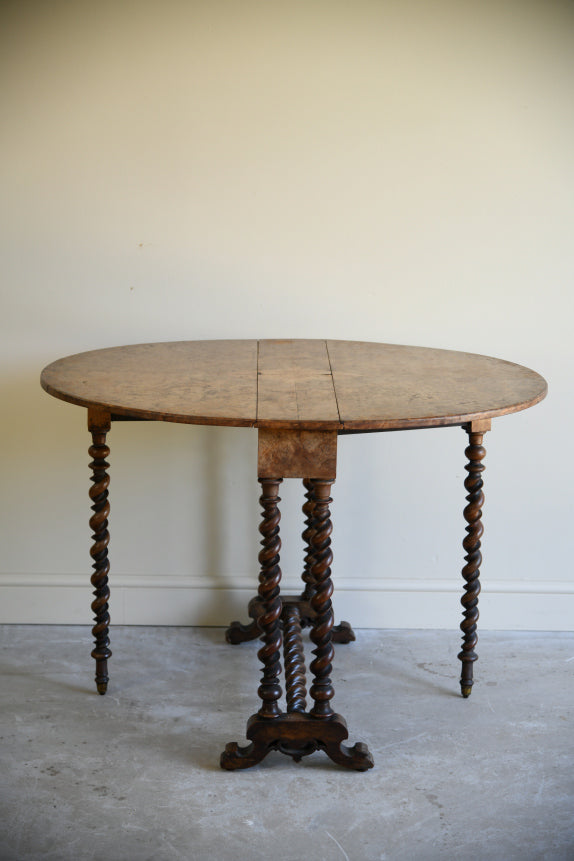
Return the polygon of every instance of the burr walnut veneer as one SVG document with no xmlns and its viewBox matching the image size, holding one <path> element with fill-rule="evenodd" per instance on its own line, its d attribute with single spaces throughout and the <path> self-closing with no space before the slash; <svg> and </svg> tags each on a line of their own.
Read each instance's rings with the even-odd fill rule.
<svg viewBox="0 0 574 861">
<path fill-rule="evenodd" d="M 97 690 L 104 695 L 108 686 L 109 632 L 108 432 L 114 420 L 154 420 L 194 424 L 258 428 L 258 468 L 262 509 L 259 589 L 249 606 L 250 625 L 233 622 L 225 633 L 229 644 L 259 638 L 262 676 L 258 692 L 262 705 L 247 723 L 248 746 L 228 744 L 220 759 L 225 769 L 245 768 L 258 762 L 273 748 L 298 760 L 320 748 L 337 763 L 362 771 L 374 765 L 370 752 L 362 742 L 348 748 L 343 742 L 348 736 L 345 720 L 330 707 L 334 692 L 331 680 L 334 642 L 347 643 L 355 638 L 349 623 L 334 624 L 332 607 L 330 491 L 336 476 L 337 437 L 344 434 L 460 425 L 468 435 L 464 551 L 461 691 L 466 698 L 471 692 L 476 654 L 483 492 L 483 435 L 490 429 L 491 419 L 532 406 L 546 396 L 546 381 L 532 370 L 509 362 L 474 354 L 387 344 L 321 340 L 238 340 L 140 344 L 88 352 L 58 360 L 44 369 L 41 380 L 44 389 L 53 396 L 86 408 L 91 435 L 92 573 L 96 677 Z M 302 479 L 305 493 L 303 503 L 305 556 L 302 569 L 303 589 L 300 595 L 280 595 L 279 485 L 287 477 Z M 308 626 L 314 649 L 308 693 L 302 629 Z M 281 663 L 285 669 L 286 705 L 281 707 Z"/>
</svg>

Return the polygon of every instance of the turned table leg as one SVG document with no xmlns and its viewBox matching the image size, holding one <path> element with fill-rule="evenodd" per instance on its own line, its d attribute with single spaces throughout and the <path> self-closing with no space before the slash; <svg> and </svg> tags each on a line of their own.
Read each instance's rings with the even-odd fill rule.
<svg viewBox="0 0 574 861">
<path fill-rule="evenodd" d="M 331 679 L 334 651 L 332 643 L 333 623 L 331 566 L 333 559 L 331 543 L 332 524 L 330 514 L 332 480 L 312 479 L 310 483 L 313 503 L 313 533 L 311 537 L 312 559 L 310 570 L 314 589 L 311 604 L 314 614 L 310 637 L 315 647 L 313 651 L 314 659 L 309 666 L 314 678 L 309 692 L 314 703 L 308 715 L 322 726 L 314 729 L 311 722 L 308 737 L 336 763 L 362 772 L 374 766 L 374 761 L 366 745 L 360 742 L 350 747 L 342 743 L 349 736 L 344 718 L 333 711 L 330 702 L 335 695 Z"/>
<path fill-rule="evenodd" d="M 305 585 L 301 597 L 301 601 L 310 601 L 313 595 L 315 583 L 312 572 L 313 558 L 313 554 L 312 539 L 315 532 L 314 518 L 315 510 L 315 502 L 313 496 L 313 486 L 311 480 L 307 478 L 303 480 L 303 485 L 305 489 L 305 501 L 302 507 L 304 518 L 305 528 L 301 536 L 304 543 L 304 556 L 303 571 L 301 576 Z"/>
<path fill-rule="evenodd" d="M 306 670 L 299 609 L 295 606 L 286 606 L 283 613 L 283 641 L 287 713 L 297 712 L 306 713 Z"/>
<path fill-rule="evenodd" d="M 315 646 L 313 653 L 316 657 L 309 666 L 314 678 L 310 691 L 314 704 L 311 710 L 313 716 L 322 718 L 329 717 L 334 713 L 329 704 L 334 695 L 330 677 L 334 653 L 332 642 L 333 614 L 331 599 L 333 588 L 331 577 L 331 566 L 333 559 L 331 548 L 331 540 L 332 526 L 329 506 L 332 501 L 330 496 L 331 482 L 322 480 L 313 480 L 312 485 L 313 500 L 315 504 L 313 518 L 314 527 L 311 543 L 313 551 L 311 570 L 314 588 L 311 604 L 316 615 L 313 621 L 310 637 Z"/>
<path fill-rule="evenodd" d="M 257 654 L 263 665 L 263 673 L 258 693 L 262 702 L 259 712 L 260 717 L 272 718 L 281 714 L 278 702 L 282 694 L 279 679 L 281 668 L 280 652 L 282 643 L 280 624 L 282 608 L 280 593 L 281 570 L 279 565 L 281 544 L 279 536 L 279 525 L 280 519 L 278 490 L 281 479 L 259 479 L 263 489 L 260 501 L 263 511 L 263 519 L 259 529 L 263 537 L 259 560 L 261 566 L 259 596 L 263 602 L 264 612 L 258 619 L 263 645 Z"/>
<path fill-rule="evenodd" d="M 279 528 L 280 515 L 278 507 L 280 499 L 277 495 L 277 490 L 282 479 L 263 479 L 259 478 L 262 488 L 260 503 L 264 511 L 260 532 L 264 537 L 262 542 L 264 548 L 259 555 L 259 561 L 261 566 L 260 585 L 257 596 L 250 601 L 248 611 L 253 620 L 249 625 L 243 625 L 238 621 L 234 621 L 230 624 L 225 633 L 226 641 L 231 644 L 237 644 L 258 638 L 264 630 L 268 630 L 269 610 L 264 608 L 269 592 L 269 588 L 278 590 L 278 585 L 281 575 L 278 562 L 280 549 Z M 273 623 L 279 629 L 279 619 L 281 615 L 280 608 L 276 619 Z M 268 575 L 273 586 L 269 587 L 265 582 Z M 263 660 L 262 649 L 258 656 Z M 271 573 L 267 574 L 268 569 Z"/>
<path fill-rule="evenodd" d="M 252 742 L 243 748 L 234 742 L 227 744 L 220 761 L 222 767 L 230 770 L 249 767 L 261 761 L 270 749 L 265 732 L 257 732 L 255 736 L 249 734 L 249 727 L 255 724 L 255 730 L 282 715 L 279 703 L 282 693 L 279 681 L 281 666 L 280 654 L 282 643 L 280 621 L 282 610 L 280 591 L 281 570 L 279 565 L 281 544 L 279 536 L 279 526 L 280 518 L 278 489 L 282 479 L 271 479 L 259 478 L 262 488 L 260 503 L 263 509 L 263 516 L 259 530 L 262 536 L 262 549 L 259 554 L 260 570 L 258 597 L 261 603 L 262 612 L 257 621 L 260 636 L 263 644 L 257 655 L 264 666 L 258 694 L 262 702 L 258 713 L 251 718 L 248 724 L 248 736 Z"/>
<path fill-rule="evenodd" d="M 313 569 L 315 562 L 314 538 L 317 530 L 317 505 L 314 494 L 314 485 L 312 479 L 304 479 L 303 483 L 306 491 L 303 509 L 306 527 L 302 534 L 305 547 L 305 553 L 302 579 L 305 584 L 305 588 L 300 598 L 300 610 L 303 625 L 311 624 L 315 613 L 312 600 L 316 590 L 316 581 Z M 331 639 L 333 643 L 342 644 L 350 643 L 355 640 L 355 634 L 349 622 L 343 621 L 331 628 Z"/>
<path fill-rule="evenodd" d="M 315 512 L 316 504 L 313 497 L 312 480 L 306 477 L 303 481 L 305 492 L 305 501 L 302 507 L 305 526 L 302 536 L 304 544 L 304 560 L 301 578 L 304 584 L 304 589 L 300 595 L 283 595 L 283 605 L 288 604 L 298 608 L 301 627 L 305 628 L 312 624 L 315 614 L 311 600 L 315 592 L 315 583 L 312 570 L 314 562 L 314 553 L 312 540 L 316 529 L 315 522 Z M 257 595 L 249 601 L 248 614 L 252 620 L 250 624 L 243 624 L 239 621 L 231 622 L 225 633 L 226 641 L 231 644 L 237 644 L 256 639 L 260 636 L 259 621 L 263 606 L 261 597 Z M 333 626 L 331 634 L 333 643 L 340 644 L 350 643 L 355 640 L 355 634 L 349 622 L 342 621 L 338 624 Z"/>
<path fill-rule="evenodd" d="M 481 539 L 483 533 L 482 516 L 482 508 L 484 501 L 482 473 L 485 468 L 482 462 L 486 453 L 482 444 L 485 431 L 490 430 L 490 421 L 468 423 L 464 428 L 470 440 L 465 452 L 468 461 L 465 467 L 468 474 L 464 482 L 468 495 L 466 496 L 467 504 L 464 510 L 464 517 L 467 523 L 466 536 L 463 541 L 463 547 L 466 552 L 462 575 L 465 581 L 465 591 L 461 599 L 463 609 L 463 620 L 460 626 L 463 636 L 462 649 L 458 656 L 462 664 L 462 670 L 460 683 L 462 696 L 466 698 L 470 696 L 473 683 L 473 665 L 478 658 L 475 649 L 477 643 L 478 599 L 480 591 Z"/>
<path fill-rule="evenodd" d="M 93 542 L 90 552 L 93 562 L 92 567 L 94 571 L 91 577 L 91 583 L 94 588 L 94 600 L 91 606 L 95 619 L 95 624 L 92 630 L 95 641 L 95 647 L 91 654 L 96 662 L 96 671 L 95 680 L 98 693 L 102 695 L 106 693 L 108 682 L 108 674 L 107 663 L 112 654 L 109 645 L 109 598 L 108 575 L 109 571 L 108 546 L 109 542 L 108 521 L 110 509 L 108 498 L 109 477 L 107 472 L 109 465 L 106 459 L 111 451 L 106 444 L 106 437 L 111 425 L 109 415 L 90 410 L 88 414 L 88 426 L 92 436 L 92 444 L 88 450 L 92 459 L 90 466 L 92 473 L 91 479 L 93 483 L 89 493 L 92 504 L 91 509 L 93 513 L 89 521 Z"/>
</svg>

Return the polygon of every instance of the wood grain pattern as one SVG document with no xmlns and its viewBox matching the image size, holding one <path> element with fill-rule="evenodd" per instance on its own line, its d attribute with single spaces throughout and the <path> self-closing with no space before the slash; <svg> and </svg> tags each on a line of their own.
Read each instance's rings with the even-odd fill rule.
<svg viewBox="0 0 574 861">
<path fill-rule="evenodd" d="M 287 341 L 259 341 L 257 427 L 296 427 L 299 423 L 308 429 L 317 421 L 323 430 L 330 423 L 335 430 L 340 426 L 339 415 L 327 350 L 325 341 L 314 340 L 291 340 Z"/>
<path fill-rule="evenodd" d="M 339 341 L 327 341 L 328 348 L 341 421 L 345 428 L 383 430 L 461 424 L 476 419 L 490 418 L 524 409 L 543 399 L 547 390 L 546 381 L 532 370 L 500 359 L 454 351 L 397 345 Z"/>
<path fill-rule="evenodd" d="M 336 479 L 337 443 L 337 431 L 284 430 L 286 429 L 273 430 L 265 427 L 258 430 L 258 473 L 259 477 L 278 476 L 285 478 L 304 478 L 310 476 L 332 480 Z"/>
<path fill-rule="evenodd" d="M 542 400 L 548 390 L 543 378 L 530 369 L 500 359 L 454 351 L 363 342 L 304 340 L 203 341 L 145 344 L 99 350 L 60 359 L 43 370 L 42 385 L 53 396 L 84 406 L 106 410 L 115 415 L 196 424 L 341 431 L 386 430 L 464 424 L 522 410 Z"/>
<path fill-rule="evenodd" d="M 257 395 L 257 341 L 191 341 L 133 345 L 81 353 L 55 362 L 43 370 L 41 384 L 50 394 L 75 404 L 105 407 L 113 414 L 135 415 L 141 418 L 210 425 L 252 426 L 256 417 Z"/>
</svg>

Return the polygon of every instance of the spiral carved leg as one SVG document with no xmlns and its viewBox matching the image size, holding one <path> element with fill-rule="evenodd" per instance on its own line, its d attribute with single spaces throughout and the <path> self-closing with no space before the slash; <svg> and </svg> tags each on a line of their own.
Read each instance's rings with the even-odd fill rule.
<svg viewBox="0 0 574 861">
<path fill-rule="evenodd" d="M 304 479 L 303 484 L 305 488 L 305 502 L 302 508 L 305 519 L 305 528 L 302 534 L 304 545 L 304 562 L 302 576 L 304 587 L 303 592 L 297 596 L 283 596 L 283 605 L 289 604 L 298 607 L 301 625 L 304 628 L 312 625 L 315 615 L 311 602 L 315 589 L 312 568 L 314 563 L 312 539 L 315 532 L 315 523 L 314 519 L 315 505 L 312 492 L 312 484 L 310 479 Z M 243 624 L 239 621 L 232 621 L 225 632 L 225 640 L 231 644 L 238 644 L 256 639 L 260 636 L 258 620 L 263 611 L 263 603 L 257 595 L 249 603 L 248 614 L 253 621 L 248 624 Z M 332 643 L 345 644 L 355 640 L 355 634 L 349 622 L 342 621 L 331 629 Z"/>
<path fill-rule="evenodd" d="M 223 769 L 232 770 L 249 767 L 261 761 L 271 749 L 271 739 L 280 738 L 281 732 L 275 729 L 282 715 L 279 703 L 282 693 L 278 678 L 281 671 L 280 653 L 282 642 L 280 622 L 282 607 L 280 592 L 281 569 L 279 565 L 281 544 L 279 536 L 279 525 L 280 519 L 278 490 L 281 479 L 259 478 L 262 488 L 260 503 L 263 509 L 263 517 L 259 530 L 262 536 L 262 549 L 259 554 L 260 570 L 258 597 L 257 602 L 262 610 L 256 621 L 263 644 L 257 655 L 264 666 L 258 694 L 262 702 L 258 713 L 249 718 L 247 736 L 251 743 L 243 748 L 235 742 L 229 743 L 221 755 L 220 764 Z M 269 737 L 268 726 L 274 727 Z"/>
<path fill-rule="evenodd" d="M 302 579 L 306 585 L 301 597 L 301 603 L 300 607 L 302 626 L 312 624 L 314 613 L 311 607 L 311 600 L 315 592 L 315 582 L 313 576 L 314 555 L 313 538 L 316 532 L 315 515 L 316 504 L 313 496 L 312 483 L 310 479 L 304 479 L 303 483 L 306 490 L 305 496 L 306 500 L 303 506 L 306 527 L 302 534 L 305 545 L 305 555 Z M 355 640 L 355 634 L 349 622 L 343 621 L 332 627 L 331 636 L 333 643 L 345 644 Z"/>
<path fill-rule="evenodd" d="M 462 574 L 465 581 L 465 591 L 461 601 L 463 608 L 463 620 L 460 626 L 463 636 L 462 649 L 458 656 L 462 663 L 462 670 L 460 683 L 463 697 L 467 698 L 471 693 L 473 682 L 473 666 L 478 657 L 475 651 L 477 642 L 478 598 L 480 592 L 481 538 L 483 533 L 482 516 L 482 507 L 484 502 L 482 472 L 485 468 L 482 461 L 486 453 L 482 443 L 484 433 L 475 433 L 468 427 L 469 445 L 465 451 L 468 462 L 465 468 L 469 472 L 463 484 L 468 493 L 466 497 L 467 504 L 464 510 L 464 517 L 467 522 L 466 535 L 463 541 L 463 547 L 466 552 Z"/>
<path fill-rule="evenodd" d="M 108 520 L 110 509 L 108 498 L 109 477 L 107 473 L 109 466 L 106 460 L 110 451 L 106 443 L 106 432 L 101 430 L 92 430 L 93 443 L 88 450 L 92 459 L 90 466 L 92 472 L 90 494 L 92 515 L 89 522 L 92 533 L 93 543 L 90 552 L 93 562 L 94 572 L 91 577 L 91 583 L 94 588 L 94 600 L 91 607 L 95 617 L 95 624 L 92 630 L 95 641 L 95 647 L 91 654 L 96 662 L 96 674 L 95 679 L 98 693 L 106 694 L 108 679 L 107 663 L 112 653 L 109 647 L 109 598 L 108 575 L 109 571 L 108 548 L 109 541 Z"/>
<path fill-rule="evenodd" d="M 303 514 L 305 518 L 305 528 L 302 534 L 302 538 L 304 542 L 304 553 L 305 553 L 302 579 L 305 584 L 304 590 L 301 596 L 301 601 L 310 601 L 315 591 L 312 570 L 314 560 L 313 555 L 312 539 L 315 532 L 314 520 L 315 504 L 313 497 L 312 484 L 310 479 L 304 479 L 303 483 L 305 490 L 305 502 L 302 508 Z"/>
<path fill-rule="evenodd" d="M 313 561 L 313 550 L 311 544 L 311 539 L 314 532 L 313 523 L 313 513 L 315 506 L 312 496 L 311 484 L 309 479 L 304 479 L 303 483 L 306 489 L 306 499 L 303 509 L 306 527 L 302 535 L 305 545 L 305 558 L 302 579 L 306 585 L 300 596 L 283 596 L 283 607 L 288 602 L 290 606 L 297 607 L 301 626 L 305 627 L 313 622 L 314 614 L 310 602 L 315 590 L 314 589 L 311 568 Z M 248 613 L 253 621 L 249 624 L 243 624 L 238 621 L 231 622 L 225 633 L 226 641 L 231 644 L 238 644 L 260 637 L 259 619 L 264 612 L 264 605 L 261 597 L 257 596 L 249 602 Z"/>
<path fill-rule="evenodd" d="M 315 587 L 315 591 L 311 600 L 311 605 L 316 615 L 312 627 L 310 637 L 315 646 L 313 652 L 315 659 L 311 662 L 310 669 L 314 676 L 310 692 L 314 702 L 310 714 L 318 718 L 328 718 L 334 714 L 329 701 L 335 696 L 330 677 L 334 652 L 332 645 L 333 614 L 331 600 L 333 589 L 331 578 L 331 565 L 332 561 L 331 542 L 332 524 L 330 518 L 329 504 L 333 501 L 329 496 L 332 482 L 314 478 L 311 483 L 314 503 L 314 524 L 315 530 L 312 538 L 313 560 L 311 571 Z"/>
<path fill-rule="evenodd" d="M 260 717 L 273 718 L 281 714 L 278 702 L 282 694 L 278 679 L 281 669 L 280 653 L 282 640 L 280 625 L 282 606 L 280 595 L 281 570 L 279 564 L 281 543 L 279 536 L 279 525 L 280 519 L 278 489 L 282 479 L 271 479 L 261 478 L 262 492 L 260 503 L 263 509 L 263 519 L 259 529 L 263 537 L 259 560 L 261 567 L 258 592 L 263 604 L 264 610 L 258 621 L 263 647 L 258 651 L 258 656 L 263 665 L 263 674 L 258 693 L 262 702 L 259 712 Z"/>
<path fill-rule="evenodd" d="M 287 712 L 306 712 L 306 687 L 305 662 L 301 630 L 300 616 L 298 607 L 285 607 L 283 614 L 283 637 Z"/>
</svg>

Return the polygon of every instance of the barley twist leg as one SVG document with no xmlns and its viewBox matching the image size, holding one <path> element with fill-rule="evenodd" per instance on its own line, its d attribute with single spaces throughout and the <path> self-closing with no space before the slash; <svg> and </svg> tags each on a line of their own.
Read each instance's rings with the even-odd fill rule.
<svg viewBox="0 0 574 861">
<path fill-rule="evenodd" d="M 89 521 L 93 542 L 90 552 L 93 562 L 92 567 L 94 571 L 91 577 L 91 583 L 94 588 L 94 600 L 91 606 L 95 619 L 95 624 L 92 630 L 95 641 L 95 647 L 91 654 L 96 662 L 96 673 L 95 678 L 98 694 L 106 694 L 108 679 L 107 663 L 112 653 L 109 647 L 109 596 L 108 577 L 109 571 L 108 546 L 109 542 L 108 521 L 110 509 L 108 498 L 109 477 L 107 473 L 109 465 L 106 459 L 111 451 L 106 444 L 106 429 L 92 429 L 92 444 L 88 450 L 92 459 L 90 466 L 92 473 L 91 479 L 93 483 L 89 493 L 92 504 L 91 509 L 93 513 Z"/>
<path fill-rule="evenodd" d="M 469 445 L 464 452 L 468 460 L 465 468 L 468 474 L 463 484 L 468 493 L 466 497 L 467 504 L 464 510 L 464 517 L 467 522 L 466 535 L 463 541 L 463 547 L 466 552 L 462 575 L 465 581 L 465 591 L 461 600 L 463 608 L 463 620 L 460 626 L 463 636 L 462 649 L 458 656 L 462 663 L 462 670 L 460 683 L 462 695 L 466 698 L 470 696 L 473 683 L 473 666 L 478 657 L 475 651 L 477 642 L 478 600 L 480 591 L 481 539 L 483 533 L 482 516 L 482 507 L 484 502 L 482 472 L 485 468 L 482 461 L 487 453 L 482 445 L 484 433 L 473 433 L 467 426 Z"/>
<path fill-rule="evenodd" d="M 303 483 L 305 490 L 305 503 L 303 504 L 302 511 L 305 518 L 305 528 L 302 534 L 305 556 L 302 577 L 305 587 L 300 599 L 306 601 L 310 601 L 314 592 L 314 582 L 312 572 L 313 561 L 314 563 L 312 540 L 315 532 L 314 521 L 315 502 L 313 498 L 312 484 L 310 479 L 304 479 Z"/>
<path fill-rule="evenodd" d="M 280 623 L 282 608 L 280 593 L 281 570 L 279 565 L 281 542 L 279 536 L 279 525 L 280 519 L 278 489 L 282 479 L 271 479 L 261 478 L 262 493 L 260 503 L 263 509 L 263 518 L 259 530 L 263 537 L 259 560 L 261 567 L 258 593 L 264 608 L 263 612 L 258 621 L 263 647 L 258 651 L 258 656 L 263 665 L 263 673 L 258 693 L 262 701 L 259 713 L 261 717 L 276 717 L 281 713 L 278 703 L 282 693 L 278 678 L 281 671 L 280 653 L 282 642 Z"/>
<path fill-rule="evenodd" d="M 327 718 L 334 714 L 329 701 L 335 696 L 330 677 L 334 652 L 332 644 L 333 613 L 331 601 L 333 586 L 331 579 L 331 565 L 332 561 L 331 538 L 332 526 L 329 507 L 332 500 L 329 496 L 332 482 L 313 478 L 312 485 L 315 505 L 314 516 L 315 531 L 312 538 L 313 560 L 311 571 L 315 587 L 315 591 L 311 600 L 311 605 L 316 614 L 310 634 L 311 639 L 315 646 L 313 653 L 316 657 L 309 666 L 314 678 L 310 691 L 314 704 L 310 712 L 314 717 Z"/>
<path fill-rule="evenodd" d="M 312 481 L 304 478 L 303 483 L 305 490 L 305 502 L 302 508 L 305 519 L 305 529 L 302 534 L 305 549 L 305 553 L 302 579 L 305 584 L 304 590 L 300 597 L 301 622 L 303 627 L 312 624 L 313 617 L 311 600 L 315 592 L 315 583 L 313 575 L 314 556 L 313 539 L 316 532 L 315 516 L 316 504 L 314 499 Z M 355 640 L 355 634 L 349 622 L 342 621 L 332 627 L 331 638 L 333 643 L 344 644 L 349 643 Z"/>
<path fill-rule="evenodd" d="M 306 677 L 305 662 L 299 611 L 297 607 L 287 607 L 283 614 L 283 636 L 287 713 L 298 712 L 304 713 L 306 709 Z"/>
</svg>

